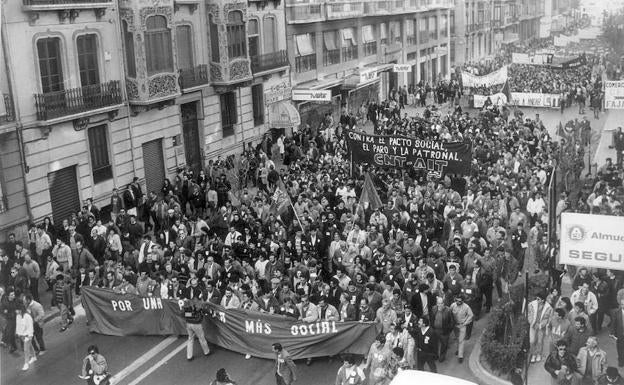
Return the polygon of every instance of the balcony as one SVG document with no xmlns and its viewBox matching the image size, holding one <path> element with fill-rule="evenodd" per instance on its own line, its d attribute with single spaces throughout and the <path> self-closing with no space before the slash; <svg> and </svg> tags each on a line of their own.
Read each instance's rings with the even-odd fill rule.
<svg viewBox="0 0 624 385">
<path fill-rule="evenodd" d="M 288 56 L 286 50 L 279 50 L 279 51 L 253 56 L 251 58 L 251 69 L 254 74 L 271 70 L 275 69 L 289 66 Z"/>
<path fill-rule="evenodd" d="M 113 0 L 23 0 L 23 9 L 30 11 L 58 11 L 62 10 L 95 9 L 102 9 L 110 7 L 113 5 Z"/>
<path fill-rule="evenodd" d="M 308 23 L 320 21 L 324 20 L 325 14 L 323 4 L 319 3 L 304 3 L 300 4 L 286 4 L 287 19 L 290 24 L 304 23 Z"/>
<path fill-rule="evenodd" d="M 339 19 L 343 19 L 350 18 L 359 17 L 364 15 L 364 3 L 360 1 L 346 1 L 342 2 L 330 2 L 326 3 L 326 16 L 328 20 Z"/>
<path fill-rule="evenodd" d="M 12 97 L 11 96 L 10 94 L 5 94 L 4 93 L 3 98 L 5 113 L 4 115 L 0 115 L 0 125 L 7 124 L 7 123 L 15 121 L 15 115 Z"/>
<path fill-rule="evenodd" d="M 187 89 L 194 87 L 205 85 L 209 83 L 209 76 L 208 67 L 205 63 L 192 68 L 180 70 L 178 81 L 182 90 Z"/>
<path fill-rule="evenodd" d="M 122 94 L 119 80 L 110 82 L 60 91 L 34 95 L 36 107 L 37 119 L 43 121 L 69 116 L 112 106 L 118 105 L 122 103 Z"/>
</svg>

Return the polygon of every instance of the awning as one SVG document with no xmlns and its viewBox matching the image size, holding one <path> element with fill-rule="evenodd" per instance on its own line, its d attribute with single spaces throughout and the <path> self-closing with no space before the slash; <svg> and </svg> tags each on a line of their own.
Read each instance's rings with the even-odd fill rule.
<svg viewBox="0 0 624 385">
<path fill-rule="evenodd" d="M 314 54 L 315 50 L 312 46 L 311 35 L 309 34 L 301 34 L 296 36 L 296 43 L 298 56 L 305 56 L 309 55 Z"/>
<path fill-rule="evenodd" d="M 347 47 L 351 45 L 356 45 L 355 42 L 353 34 L 353 29 L 351 28 L 344 28 L 346 29 L 342 29 L 343 47 Z"/>
<path fill-rule="evenodd" d="M 295 107 L 288 101 L 281 101 L 270 105 L 269 114 L 269 124 L 271 128 L 291 128 L 300 125 L 301 121 L 299 113 Z"/>
<path fill-rule="evenodd" d="M 335 32 L 334 31 L 330 31 L 328 32 L 324 32 L 323 35 L 325 47 L 327 51 L 332 51 L 337 49 L 335 36 Z"/>
<path fill-rule="evenodd" d="M 370 42 L 374 42 L 375 40 L 373 32 L 373 26 L 371 25 L 364 25 L 362 29 L 362 34 L 363 42 L 366 43 Z"/>
</svg>

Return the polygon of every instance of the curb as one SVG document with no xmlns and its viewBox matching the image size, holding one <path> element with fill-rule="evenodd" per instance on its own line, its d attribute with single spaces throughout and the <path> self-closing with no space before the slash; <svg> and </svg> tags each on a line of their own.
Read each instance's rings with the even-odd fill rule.
<svg viewBox="0 0 624 385">
<path fill-rule="evenodd" d="M 52 309 L 50 309 L 50 311 L 46 313 L 44 317 L 43 322 L 45 324 L 57 317 L 60 316 L 60 312 L 57 306 Z M 78 298 L 73 300 L 73 302 L 72 306 L 75 307 L 82 303 L 81 302 L 80 298 Z"/>
<path fill-rule="evenodd" d="M 496 376 L 484 368 L 480 361 L 481 349 L 481 340 L 482 336 L 480 335 L 473 348 L 469 358 L 469 367 L 473 375 L 478 378 L 481 385 L 513 385 L 508 381 L 500 378 Z"/>
</svg>

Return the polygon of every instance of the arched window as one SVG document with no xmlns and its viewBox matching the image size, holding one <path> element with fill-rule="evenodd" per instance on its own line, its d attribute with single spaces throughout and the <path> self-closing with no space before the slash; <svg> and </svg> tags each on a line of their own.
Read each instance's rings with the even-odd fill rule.
<svg viewBox="0 0 624 385">
<path fill-rule="evenodd" d="M 172 51 L 171 32 L 167 25 L 167 19 L 163 16 L 150 16 L 146 21 L 145 43 L 146 57 L 146 62 L 148 75 L 165 72 L 173 72 L 173 62 Z"/>
<path fill-rule="evenodd" d="M 246 48 L 246 41 L 245 26 L 243 20 L 243 14 L 239 11 L 230 11 L 228 15 L 227 33 L 228 39 L 228 55 L 230 59 L 235 58 L 244 57 L 247 55 Z"/>
<path fill-rule="evenodd" d="M 247 34 L 248 38 L 249 54 L 250 58 L 253 58 L 260 54 L 260 44 L 259 40 L 260 36 L 259 34 L 258 19 L 250 19 L 248 22 L 248 32 Z"/>
</svg>

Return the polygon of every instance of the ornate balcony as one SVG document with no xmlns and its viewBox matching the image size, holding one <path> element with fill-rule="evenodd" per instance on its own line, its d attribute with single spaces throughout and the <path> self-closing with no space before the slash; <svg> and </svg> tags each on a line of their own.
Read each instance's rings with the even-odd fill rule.
<svg viewBox="0 0 624 385">
<path fill-rule="evenodd" d="M 278 68 L 285 67 L 289 66 L 288 56 L 286 50 L 279 50 L 279 51 L 258 55 L 251 57 L 251 69 L 254 74 L 271 70 Z"/>
<path fill-rule="evenodd" d="M 15 121 L 15 115 L 12 97 L 11 96 L 10 94 L 3 94 L 2 97 L 3 97 L 4 107 L 4 115 L 0 115 L 0 125 Z"/>
<path fill-rule="evenodd" d="M 85 9 L 106 8 L 112 6 L 114 0 L 23 0 L 23 8 L 27 10 L 38 11 L 46 11 L 76 9 Z"/>
<path fill-rule="evenodd" d="M 181 89 L 183 90 L 191 88 L 208 84 L 210 79 L 209 76 L 208 66 L 206 64 L 202 64 L 188 69 L 184 69 L 180 70 L 178 81 Z"/>
<path fill-rule="evenodd" d="M 34 95 L 36 107 L 37 120 L 44 121 L 87 112 L 121 104 L 123 100 L 119 81 L 110 81 L 110 82 L 70 89 L 60 91 Z"/>
</svg>

